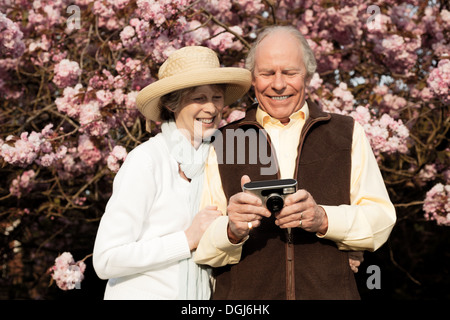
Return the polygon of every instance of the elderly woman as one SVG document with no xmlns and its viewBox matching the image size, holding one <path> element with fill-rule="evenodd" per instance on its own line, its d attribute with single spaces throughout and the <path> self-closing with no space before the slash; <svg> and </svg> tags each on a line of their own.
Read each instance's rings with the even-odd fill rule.
<svg viewBox="0 0 450 320">
<path fill-rule="evenodd" d="M 146 119 L 161 122 L 161 132 L 140 145 L 130 152 L 114 180 L 113 192 L 100 223 L 94 247 L 93 263 L 97 275 L 103 279 L 108 279 L 104 299 L 210 299 L 210 269 L 193 262 L 192 255 L 205 229 L 221 212 L 214 206 L 198 208 L 204 179 L 204 165 L 210 146 L 207 140 L 219 125 L 223 107 L 236 101 L 247 92 L 251 84 L 251 73 L 243 68 L 221 68 L 217 56 L 212 50 L 204 47 L 193 46 L 176 50 L 159 69 L 159 80 L 142 89 L 137 98 L 137 106 Z"/>
</svg>

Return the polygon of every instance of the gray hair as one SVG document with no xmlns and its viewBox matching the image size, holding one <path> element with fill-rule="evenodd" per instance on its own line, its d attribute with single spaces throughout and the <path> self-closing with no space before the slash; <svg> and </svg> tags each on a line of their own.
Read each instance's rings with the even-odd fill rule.
<svg viewBox="0 0 450 320">
<path fill-rule="evenodd" d="M 184 99 L 190 94 L 194 92 L 198 86 L 193 86 L 195 87 L 190 87 L 171 92 L 161 97 L 158 104 L 158 108 L 160 109 L 160 118 L 164 121 L 175 119 L 175 114 L 180 108 Z M 216 90 L 225 93 L 226 89 L 226 84 L 212 84 L 211 86 Z"/>
<path fill-rule="evenodd" d="M 255 57 L 256 49 L 263 39 L 269 35 L 278 31 L 284 31 L 289 33 L 298 39 L 299 43 L 302 48 L 303 58 L 303 62 L 307 72 L 306 77 L 307 81 L 311 79 L 316 70 L 317 64 L 313 52 L 304 36 L 303 36 L 299 30 L 292 26 L 280 26 L 274 25 L 265 28 L 261 31 L 250 49 L 246 59 L 245 65 L 248 70 L 253 74 L 255 66 Z"/>
</svg>

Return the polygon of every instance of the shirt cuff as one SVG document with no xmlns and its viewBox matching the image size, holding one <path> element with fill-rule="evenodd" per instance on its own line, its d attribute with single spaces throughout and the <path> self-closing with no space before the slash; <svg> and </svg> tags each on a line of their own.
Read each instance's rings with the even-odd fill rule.
<svg viewBox="0 0 450 320">
<path fill-rule="evenodd" d="M 178 231 L 180 232 L 175 232 L 171 234 L 164 236 L 164 251 L 167 260 L 176 261 L 188 258 L 192 255 L 189 246 L 189 244 L 184 231 Z"/>
<path fill-rule="evenodd" d="M 335 206 L 330 206 L 320 205 L 325 211 L 327 215 L 328 221 L 328 227 L 327 232 L 323 235 L 317 233 L 316 235 L 320 238 L 325 238 L 337 242 L 343 241 L 348 233 L 348 228 L 346 224 L 345 213 L 345 209 L 341 207 Z"/>
<path fill-rule="evenodd" d="M 236 249 L 242 246 L 249 237 L 250 236 L 246 236 L 240 243 L 235 244 L 229 241 L 227 229 L 229 221 L 228 216 L 222 216 L 218 218 L 215 224 L 214 229 L 214 234 L 216 234 L 215 241 L 215 247 L 223 251 L 231 251 Z"/>
</svg>

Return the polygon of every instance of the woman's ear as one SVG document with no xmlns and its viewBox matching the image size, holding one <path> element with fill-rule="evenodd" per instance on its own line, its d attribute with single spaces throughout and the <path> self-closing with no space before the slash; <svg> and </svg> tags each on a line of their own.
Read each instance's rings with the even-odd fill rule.
<svg viewBox="0 0 450 320">
<path fill-rule="evenodd" d="M 175 111 L 170 108 L 170 107 L 165 106 L 161 106 L 160 108 L 161 112 L 161 118 L 167 120 L 171 119 L 175 119 Z"/>
</svg>

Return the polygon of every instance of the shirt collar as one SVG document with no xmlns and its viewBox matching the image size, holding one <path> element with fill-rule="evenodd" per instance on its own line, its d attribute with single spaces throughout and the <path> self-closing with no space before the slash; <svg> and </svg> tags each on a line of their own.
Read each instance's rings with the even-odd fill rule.
<svg viewBox="0 0 450 320">
<path fill-rule="evenodd" d="M 264 127 L 267 123 L 277 124 L 282 125 L 280 121 L 278 119 L 271 117 L 268 113 L 264 111 L 259 107 L 257 109 L 256 116 L 256 121 Z M 309 108 L 307 103 L 305 100 L 303 107 L 297 111 L 290 115 L 290 124 L 300 119 L 304 121 L 308 120 L 309 114 Z"/>
</svg>

